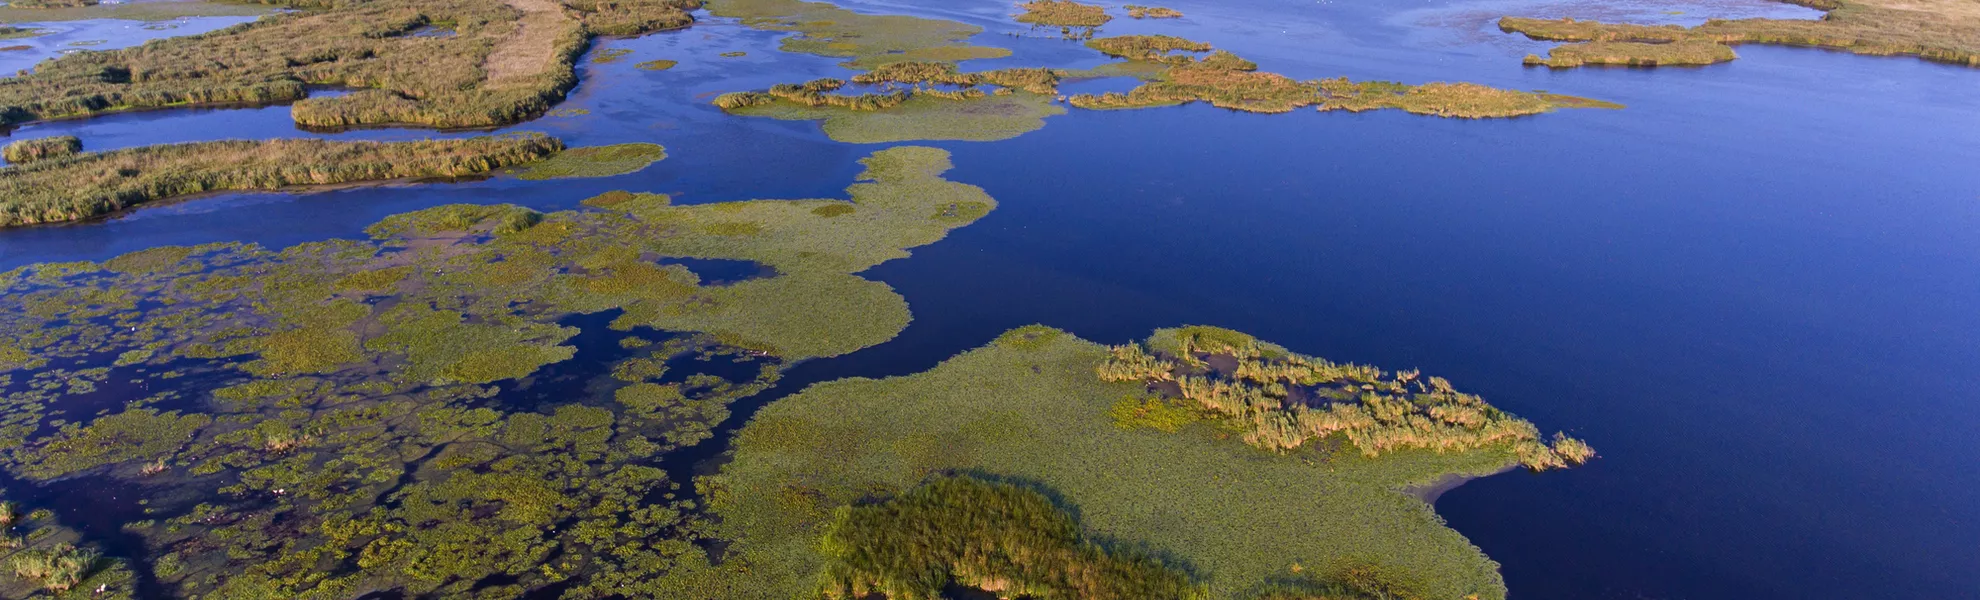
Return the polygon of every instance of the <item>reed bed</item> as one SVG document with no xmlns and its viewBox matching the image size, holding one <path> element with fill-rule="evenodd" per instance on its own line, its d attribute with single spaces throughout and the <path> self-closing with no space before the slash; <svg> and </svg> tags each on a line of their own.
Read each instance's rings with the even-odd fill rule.
<svg viewBox="0 0 1980 600">
<path fill-rule="evenodd" d="M 0 124 L 179 106 L 297 102 L 292 114 L 299 124 L 316 127 L 399 124 L 439 127 L 485 127 L 512 123 L 537 115 L 562 98 L 576 82 L 573 65 L 594 35 L 628 35 L 688 25 L 699 0 L 628 0 L 609 2 L 586 0 L 511 0 L 509 4 L 463 0 L 383 0 L 368 2 L 297 1 L 282 4 L 300 10 L 201 35 L 166 39 L 131 48 L 69 55 L 43 63 L 28 75 L 0 81 Z M 309 85 L 366 88 L 361 92 L 340 97 L 307 98 Z M 456 36 L 411 36 L 415 29 L 448 22 Z"/>
<path fill-rule="evenodd" d="M 1091 28 L 1101 26 L 1112 19 L 1102 6 L 1085 4 L 1068 0 L 1036 0 L 1018 5 L 1025 11 L 1015 18 L 1018 22 L 1036 25 L 1067 27 Z"/>
<path fill-rule="evenodd" d="M 1980 68 L 1980 5 L 1962 0 L 1783 0 L 1829 12 L 1820 20 L 1739 19 L 1710 21 L 1695 27 L 1659 26 L 1505 17 L 1498 22 L 1501 30 L 1538 40 L 1576 42 L 1550 51 L 1550 58 L 1526 57 L 1527 64 L 1569 67 L 1584 64 L 1623 64 L 1645 66 L 1721 62 L 1735 58 L 1730 49 L 1708 50 L 1705 45 L 1769 44 L 1828 48 L 1869 55 L 1905 55 L 1940 62 Z"/>
<path fill-rule="evenodd" d="M 81 140 L 74 136 L 64 135 L 22 140 L 13 142 L 0 149 L 0 157 L 4 157 L 8 162 L 17 165 L 44 159 L 62 157 L 76 154 L 82 150 Z"/>
<path fill-rule="evenodd" d="M 1188 54 L 1210 51 L 1209 45 L 1163 36 L 1124 36 L 1091 40 L 1088 45 L 1112 56 L 1128 57 L 1137 62 L 1165 65 L 1153 80 L 1124 93 L 1080 94 L 1066 99 L 1072 106 L 1089 109 L 1131 109 L 1205 102 L 1221 108 L 1262 113 L 1282 113 L 1314 105 L 1320 109 L 1358 111 L 1391 108 L 1418 114 L 1458 118 L 1499 118 L 1546 113 L 1558 108 L 1613 107 L 1617 105 L 1575 97 L 1499 89 L 1468 83 L 1432 83 L 1415 86 L 1392 82 L 1354 82 L 1344 79 L 1301 82 L 1278 74 L 1257 71 L 1256 63 L 1219 49 L 1199 59 Z"/>
<path fill-rule="evenodd" d="M 1170 8 L 1136 5 L 1130 4 L 1124 6 L 1131 18 L 1140 19 L 1154 18 L 1155 19 L 1180 18 L 1184 16 L 1181 12 Z"/>
<path fill-rule="evenodd" d="M 72 221 L 113 212 L 136 204 L 179 196 L 226 190 L 271 190 L 289 186 L 318 185 L 424 177 L 455 177 L 478 174 L 549 157 L 564 147 L 558 140 L 539 134 L 409 142 L 339 142 L 305 139 L 258 141 L 225 141 L 152 146 L 52 158 L 0 169 L 0 227 Z"/>
<path fill-rule="evenodd" d="M 861 600 L 880 593 L 890 600 L 942 600 L 945 586 L 957 584 L 998 592 L 1002 597 L 1060 598 L 1090 600 L 1196 600 L 1206 595 L 1187 575 L 1149 558 L 1122 551 L 1110 552 L 1082 539 L 1077 522 L 1042 493 L 1011 484 L 990 482 L 966 477 L 944 477 L 884 502 L 838 510 L 821 541 L 827 558 L 822 595 L 829 600 Z"/>
</svg>

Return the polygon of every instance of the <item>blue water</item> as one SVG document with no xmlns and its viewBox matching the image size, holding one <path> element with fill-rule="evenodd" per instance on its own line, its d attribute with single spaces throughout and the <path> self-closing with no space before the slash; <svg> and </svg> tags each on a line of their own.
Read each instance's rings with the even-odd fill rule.
<svg viewBox="0 0 1980 600">
<path fill-rule="evenodd" d="M 910 301 L 916 319 L 897 340 L 846 357 L 801 365 L 803 378 L 913 373 L 1016 325 L 1043 321 L 1097 341 L 1124 342 L 1157 327 L 1196 322 L 1238 328 L 1322 357 L 1438 373 L 1549 430 L 1566 429 L 1603 453 L 1588 467 L 1536 475 L 1520 472 L 1471 482 L 1442 496 L 1437 510 L 1501 564 L 1515 600 L 1980 598 L 1980 437 L 1980 252 L 1980 71 L 1902 59 L 1748 45 L 1736 62 L 1700 69 L 1524 69 L 1517 59 L 1547 46 L 1497 32 L 1490 19 L 1511 12 L 1690 23 L 1712 16 L 1810 18 L 1815 12 L 1768 3 L 1276 2 L 1168 2 L 1190 16 L 1174 22 L 1118 20 L 1102 33 L 1168 33 L 1209 41 L 1291 76 L 1465 81 L 1588 96 L 1628 104 L 1626 111 L 1580 110 L 1515 120 L 1453 121 L 1397 113 L 1249 115 L 1200 106 L 1053 116 L 1044 129 L 1001 143 L 933 143 L 954 153 L 953 179 L 982 186 L 1001 203 L 986 219 L 866 274 L 892 285 Z M 814 125 L 727 117 L 706 104 L 711 94 L 842 73 L 830 59 L 776 52 L 777 35 L 715 22 L 684 31 L 604 44 L 636 51 L 617 64 L 585 66 L 586 82 L 563 107 L 590 111 L 509 128 L 553 133 L 576 145 L 655 140 L 671 155 L 639 174 L 538 184 L 509 178 L 306 194 L 232 194 L 142 210 L 112 221 L 0 232 L 0 269 L 43 260 L 99 259 L 154 245 L 242 239 L 272 245 L 351 235 L 381 216 L 446 202 L 512 202 L 553 209 L 612 188 L 674 193 L 685 203 L 755 197 L 835 197 L 875 147 L 832 143 Z M 14 135 L 76 133 L 92 149 L 229 137 L 415 138 L 449 134 L 403 130 L 301 132 L 279 108 L 148 113 L 31 126 Z M 1004 21 L 1008 6 L 982 1 L 916 8 L 927 1 L 846 4 L 985 24 L 979 43 L 1008 46 L 1018 55 L 982 66 L 1099 64 L 1087 50 Z M 671 71 L 639 72 L 632 64 L 660 58 L 682 61 Z"/>
</svg>

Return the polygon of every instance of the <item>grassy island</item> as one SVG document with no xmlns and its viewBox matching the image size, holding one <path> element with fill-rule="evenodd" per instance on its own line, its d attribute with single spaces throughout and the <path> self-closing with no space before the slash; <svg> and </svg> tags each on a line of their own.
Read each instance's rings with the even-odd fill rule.
<svg viewBox="0 0 1980 600">
<path fill-rule="evenodd" d="M 594 35 L 630 35 L 688 25 L 699 0 L 633 0 L 605 3 L 547 0 L 508 0 L 499 3 L 456 0 L 381 0 L 374 2 L 325 2 L 286 0 L 273 3 L 298 10 L 206 34 L 160 40 L 132 48 L 67 55 L 38 65 L 31 74 L 0 81 L 0 125 L 122 111 L 184 106 L 296 102 L 292 112 L 297 124 L 319 127 L 401 124 L 435 127 L 488 127 L 518 122 L 547 110 L 577 83 L 572 65 Z M 355 87 L 363 91 L 337 97 L 307 98 L 311 85 Z M 413 31 L 439 23 L 449 24 L 455 36 L 415 36 Z"/>
<path fill-rule="evenodd" d="M 700 547 L 716 535 L 690 482 L 671 478 L 662 462 L 711 437 L 735 400 L 766 390 L 791 361 L 843 354 L 891 339 L 910 321 L 907 304 L 886 285 L 854 275 L 969 224 L 996 208 L 981 189 L 941 178 L 950 165 L 943 150 L 899 146 L 874 153 L 843 199 L 747 200 L 682 206 L 661 195 L 614 192 L 590 199 L 585 209 L 545 214 L 510 205 L 446 205 L 386 218 L 367 230 L 371 239 L 312 242 L 274 251 L 243 243 L 154 248 L 95 263 L 38 264 L 0 273 L 0 290 L 12 308 L 0 312 L 0 465 L 26 489 L 123 489 L 133 508 L 115 516 L 138 556 L 107 557 L 81 570 L 41 570 L 26 579 L 0 570 L 0 596 L 27 597 L 41 588 L 113 586 L 117 598 L 132 598 L 132 576 L 156 585 L 138 597 L 353 599 L 375 591 L 434 598 L 523 597 L 528 592 L 594 597 L 743 599 L 764 597 L 742 561 L 717 562 Z M 6 518 L 36 555 L 99 549 L 67 532 L 44 498 Z M 734 282 L 710 282 L 675 259 L 748 260 L 769 274 Z M 101 403 L 99 389 L 128 383 L 147 391 Z M 847 540 L 888 533 L 852 523 L 842 531 Z"/>
<path fill-rule="evenodd" d="M 1112 19 L 1102 6 L 1084 4 L 1070 0 L 1034 0 L 1018 5 L 1025 11 L 1015 17 L 1016 21 L 1039 27 L 1059 27 L 1062 35 L 1068 38 L 1083 39 L 1092 37 L 1094 30 Z"/>
<path fill-rule="evenodd" d="M 1282 113 L 1313 105 L 1322 110 L 1365 110 L 1393 108 L 1416 114 L 1458 118 L 1501 118 L 1545 113 L 1561 108 L 1603 107 L 1616 109 L 1619 105 L 1570 96 L 1498 89 L 1470 83 L 1435 83 L 1412 85 L 1390 82 L 1352 82 L 1347 80 L 1299 81 L 1274 73 L 1259 72 L 1255 63 L 1205 44 L 1168 36 L 1122 36 L 1090 40 L 1087 45 L 1105 54 L 1162 67 L 1153 80 L 1125 93 L 1081 94 L 1067 99 L 1072 106 L 1089 109 L 1131 109 L 1205 102 L 1218 107 L 1249 112 Z"/>
<path fill-rule="evenodd" d="M 835 140 L 859 143 L 941 139 L 985 141 L 1004 139 L 1043 127 L 1043 118 L 1065 112 L 1050 103 L 1065 72 L 1042 68 L 1017 68 L 971 73 L 962 72 L 953 63 L 908 61 L 883 64 L 848 81 L 828 78 L 797 84 L 780 84 L 765 91 L 729 93 L 716 98 L 714 104 L 731 113 L 795 120 L 824 120 L 826 133 Z M 838 93 L 849 84 L 879 86 L 877 90 L 855 94 Z"/>
<path fill-rule="evenodd" d="M 1554 20 L 1508 17 L 1499 20 L 1501 30 L 1538 40 L 1576 42 L 1555 48 L 1547 58 L 1527 56 L 1526 64 L 1569 67 L 1591 64 L 1643 66 L 1712 64 L 1736 58 L 1729 46 L 1748 43 L 1818 47 L 1871 55 L 1906 55 L 1938 62 L 1980 67 L 1980 5 L 1962 0 L 1781 0 L 1829 12 L 1818 20 L 1743 19 L 1710 21 L 1695 27 L 1613 24 L 1565 19 Z"/>
<path fill-rule="evenodd" d="M 1504 598 L 1497 566 L 1404 489 L 1452 475 L 1483 475 L 1522 463 L 1546 469 L 1587 459 L 1586 446 L 1565 436 L 1543 445 L 1534 427 L 1432 377 L 1304 357 L 1233 331 L 1204 327 L 1161 330 L 1144 343 L 1109 348 L 1042 326 L 1015 330 L 921 374 L 877 380 L 855 378 L 820 384 L 764 407 L 738 435 L 732 462 L 707 484 L 733 555 L 747 561 L 769 597 L 798 597 L 821 585 L 844 598 L 874 590 L 911 596 L 949 579 L 995 589 L 1051 591 L 1040 597 L 1207 598 Z M 956 474 L 1038 492 L 1078 518 L 1079 536 L 1109 540 L 1106 554 L 1089 550 L 1029 494 L 992 484 L 955 482 Z M 1001 548 L 1036 548 L 1030 561 L 1004 560 L 995 552 L 973 551 L 957 530 L 1017 538 Z M 1049 577 L 1075 574 L 1093 595 L 1065 594 Z M 1129 591 L 1111 575 L 1126 572 L 1150 588 Z M 1187 585 L 1178 585 L 1166 569 L 1188 573 Z"/>
<path fill-rule="evenodd" d="M 1180 18 L 1184 16 L 1182 12 L 1169 8 L 1128 4 L 1124 6 L 1131 18 L 1139 19 L 1152 18 L 1158 19 L 1175 18 Z"/>
<path fill-rule="evenodd" d="M 764 30 L 796 33 L 780 42 L 783 51 L 849 59 L 845 64 L 850 67 L 865 69 L 890 62 L 911 61 L 935 61 L 948 62 L 1009 56 L 1011 51 L 1002 48 L 970 45 L 968 39 L 983 31 L 981 27 L 953 21 L 896 15 L 868 15 L 847 10 L 828 3 L 797 0 L 709 0 L 708 9 L 714 16 L 740 18 L 749 27 Z"/>
<path fill-rule="evenodd" d="M 270 190 L 289 186 L 318 185 L 424 177 L 454 177 L 477 174 L 549 157 L 563 148 L 559 140 L 538 134 L 409 142 L 338 142 L 304 139 L 259 141 L 223 141 L 154 146 L 62 156 L 57 150 L 41 149 L 43 158 L 0 169 L 0 227 L 71 221 L 109 213 L 139 203 L 215 191 Z M 17 152 L 31 151 L 8 146 L 10 161 Z"/>
</svg>

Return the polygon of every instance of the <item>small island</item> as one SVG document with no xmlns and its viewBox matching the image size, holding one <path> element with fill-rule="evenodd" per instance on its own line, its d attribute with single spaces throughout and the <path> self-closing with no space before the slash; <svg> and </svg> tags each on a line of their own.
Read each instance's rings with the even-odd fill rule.
<svg viewBox="0 0 1980 600">
<path fill-rule="evenodd" d="M 1869 55 L 1899 55 L 1980 68 L 1980 5 L 1960 0 L 1780 0 L 1828 12 L 1819 20 L 1752 19 L 1712 20 L 1698 26 L 1612 24 L 1568 19 L 1553 20 L 1509 17 L 1499 20 L 1499 29 L 1537 40 L 1575 42 L 1554 48 L 1547 57 L 1528 55 L 1526 64 L 1565 68 L 1587 65 L 1655 66 L 1715 64 L 1737 58 L 1729 45 L 1760 44 L 1819 47 Z"/>
</svg>

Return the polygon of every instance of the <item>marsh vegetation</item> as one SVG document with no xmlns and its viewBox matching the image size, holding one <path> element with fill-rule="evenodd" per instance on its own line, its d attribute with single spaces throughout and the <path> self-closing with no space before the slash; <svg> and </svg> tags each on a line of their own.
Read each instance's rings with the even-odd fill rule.
<svg viewBox="0 0 1980 600">
<path fill-rule="evenodd" d="M 1184 16 L 1182 12 L 1169 8 L 1128 4 L 1124 6 L 1131 18 L 1139 19 L 1150 18 L 1158 19 L 1177 18 Z"/>
<path fill-rule="evenodd" d="M 777 382 L 787 361 L 842 354 L 890 339 L 909 321 L 905 302 L 886 285 L 853 275 L 978 219 L 996 206 L 980 189 L 939 178 L 949 165 L 940 149 L 901 147 L 875 153 L 845 199 L 756 200 L 677 207 L 663 195 L 612 193 L 588 201 L 586 210 L 542 214 L 515 206 L 448 205 L 390 217 L 369 228 L 370 241 L 332 240 L 273 250 L 240 244 L 156 248 L 97 263 L 35 265 L 0 274 L 0 289 L 17 307 L 0 318 L 0 465 L 27 485 L 79 478 L 122 486 L 137 497 L 143 515 L 121 515 L 142 556 L 101 562 L 107 574 L 138 571 L 164 594 L 210 598 L 349 598 L 380 591 L 435 597 L 516 597 L 528 591 L 597 596 L 741 598 L 754 587 L 743 562 L 716 564 L 698 545 L 714 533 L 685 481 L 671 480 L 659 462 L 710 437 L 732 402 Z M 775 275 L 713 285 L 668 258 L 740 259 L 770 267 Z M 151 391 L 107 408 L 88 404 L 97 387 L 129 379 Z M 30 573 L 51 582 L 68 581 L 59 569 Z"/>
<path fill-rule="evenodd" d="M 1980 6 L 1961 0 L 1781 0 L 1826 11 L 1820 20 L 1745 19 L 1711 20 L 1698 26 L 1614 24 L 1566 19 L 1555 20 L 1509 17 L 1499 20 L 1500 29 L 1538 40 L 1576 42 L 1555 48 L 1548 58 L 1528 55 L 1526 63 L 1560 67 L 1599 64 L 1643 66 L 1711 64 L 1736 58 L 1729 46 L 1748 43 L 1819 47 L 1870 55 L 1909 55 L 1933 61 L 1980 67 Z"/>
<path fill-rule="evenodd" d="M 18 140 L 10 143 L 0 150 L 0 156 L 10 163 L 17 165 L 44 159 L 68 156 L 78 153 L 83 149 L 80 139 L 74 136 L 52 136 L 48 137 Z"/>
<path fill-rule="evenodd" d="M 410 142 L 337 142 L 309 139 L 202 142 L 64 155 L 57 149 L 40 149 L 43 157 L 0 169 L 0 227 L 71 221 L 109 213 L 140 203 L 214 191 L 271 190 L 289 186 L 320 185 L 408 178 L 468 176 L 545 158 L 562 149 L 560 141 L 540 134 Z M 71 148 L 67 142 L 47 142 L 59 149 Z M 30 153 L 38 151 L 25 146 L 17 152 Z M 10 161 L 18 149 L 8 146 Z"/>
<path fill-rule="evenodd" d="M 166 39 L 131 48 L 71 54 L 43 63 L 30 74 L 0 81 L 0 125 L 119 111 L 184 106 L 296 102 L 292 113 L 296 123 L 319 127 L 401 124 L 441 127 L 484 127 L 513 123 L 544 112 L 576 84 L 573 66 L 592 36 L 636 34 L 688 25 L 697 0 L 639 0 L 605 3 L 514 0 L 504 3 L 451 0 L 393 0 L 377 2 L 279 2 L 297 11 L 206 34 Z M 307 99 L 311 85 L 362 88 L 355 94 Z M 455 36 L 420 36 L 413 32 L 436 23 L 450 23 Z"/>
<path fill-rule="evenodd" d="M 1504 598 L 1505 591 L 1494 564 L 1403 489 L 1449 476 L 1489 474 L 1522 461 L 1519 435 L 1471 444 L 1422 444 L 1370 428 L 1359 434 L 1340 429 L 1287 446 L 1248 419 L 1233 419 L 1140 377 L 1163 371 L 1161 356 L 1190 356 L 1202 364 L 1203 387 L 1282 384 L 1300 376 L 1329 388 L 1376 395 L 1402 421 L 1443 418 L 1416 404 L 1401 374 L 1304 358 L 1234 332 L 1203 327 L 1159 331 L 1141 346 L 1143 360 L 1042 325 L 1009 331 L 994 342 L 918 374 L 879 380 L 852 379 L 820 384 L 764 407 L 738 435 L 733 460 L 705 484 L 733 556 L 752 564 L 770 596 L 800 596 L 822 585 L 843 595 L 894 588 L 907 595 L 951 579 L 996 590 L 1032 580 L 1023 565 L 998 562 L 994 551 L 976 554 L 949 532 L 965 528 L 1003 532 L 1004 516 L 1021 515 L 1022 531 L 1050 530 L 1063 524 L 1020 491 L 947 479 L 956 473 L 1042 492 L 1057 506 L 1078 515 L 1082 537 L 1104 539 L 1109 558 L 1159 557 L 1159 564 L 1188 574 L 1188 587 L 1149 567 L 1138 580 L 1163 587 L 1134 592 L 1155 598 Z M 1418 394 L 1434 396 L 1438 414 L 1509 430 L 1532 427 L 1425 379 Z M 1110 582 L 1107 569 L 1075 567 L 1062 551 L 1040 550 L 1030 565 L 1062 565 L 1065 574 L 1093 574 L 1092 583 Z M 1060 548 L 1079 547 L 1063 534 L 1036 536 L 999 547 L 1036 547 L 1039 537 Z M 968 486 L 955 496 L 982 501 L 953 501 L 930 489 Z M 1347 379 L 1404 387 L 1364 390 Z M 1011 505 L 991 519 L 973 508 Z M 1554 452 L 1576 452 L 1571 442 L 1556 444 Z M 1344 378 L 1323 385 L 1322 372 Z"/>
</svg>

